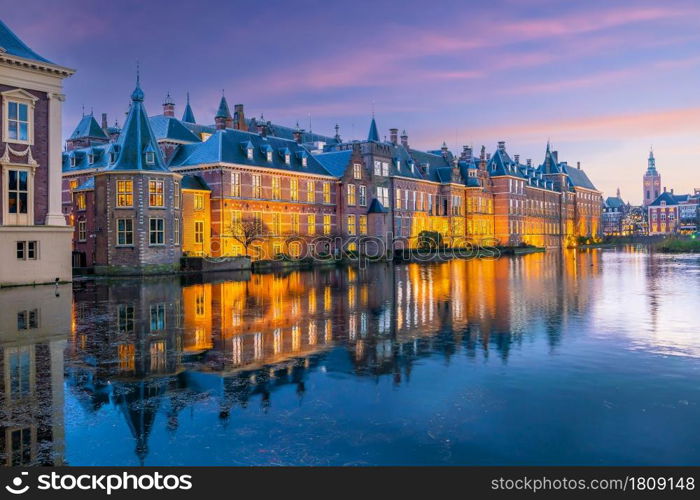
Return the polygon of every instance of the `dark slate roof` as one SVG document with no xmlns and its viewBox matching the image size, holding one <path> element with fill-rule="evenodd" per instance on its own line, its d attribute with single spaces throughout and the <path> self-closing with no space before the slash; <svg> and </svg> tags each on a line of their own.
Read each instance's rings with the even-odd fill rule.
<svg viewBox="0 0 700 500">
<path fill-rule="evenodd" d="M 94 190 L 95 185 L 94 182 L 94 177 L 90 177 L 90 178 L 74 190 L 74 192 L 79 191 L 89 191 Z"/>
<path fill-rule="evenodd" d="M 119 146 L 115 163 L 108 166 L 107 170 L 130 170 L 169 171 L 165 165 L 147 114 L 143 103 L 144 95 L 137 80 L 137 85 L 132 94 L 132 102 L 121 133 L 115 145 Z M 145 160 L 146 152 L 154 152 L 154 164 L 147 164 Z"/>
<path fill-rule="evenodd" d="M 617 197 L 608 197 L 605 201 L 606 206 L 609 208 L 619 208 L 625 205 L 625 204 L 621 198 Z"/>
<path fill-rule="evenodd" d="M 563 172 L 567 174 L 571 184 L 576 187 L 580 187 L 593 190 L 597 190 L 583 170 L 576 167 L 572 167 L 565 163 L 560 163 Z"/>
<path fill-rule="evenodd" d="M 265 123 L 269 131 L 268 135 L 272 135 L 278 137 L 290 140 L 294 140 L 294 133 L 298 130 L 301 134 L 301 139 L 303 143 L 310 143 L 323 142 L 332 145 L 338 144 L 337 138 L 315 133 L 298 128 L 298 123 L 296 128 L 289 127 L 266 121 Z M 246 120 L 248 127 L 248 131 L 257 132 L 257 128 L 258 120 L 255 118 L 251 118 Z"/>
<path fill-rule="evenodd" d="M 110 139 L 97 122 L 93 115 L 89 114 L 82 117 L 80 121 L 71 135 L 69 139 L 88 138 L 93 138 L 105 140 Z"/>
<path fill-rule="evenodd" d="M 213 163 L 229 163 L 254 166 L 321 175 L 330 175 L 317 158 L 309 154 L 305 148 L 294 141 L 269 136 L 265 138 L 259 134 L 232 129 L 218 130 L 204 142 L 184 145 L 180 146 L 170 163 L 171 167 L 182 167 Z M 289 165 L 285 164 L 284 151 L 288 149 L 291 154 L 291 161 Z M 247 147 L 253 147 L 253 159 L 247 159 Z M 272 152 L 272 161 L 268 163 L 266 152 L 269 148 Z M 307 156 L 307 167 L 302 166 L 302 156 Z"/>
<path fill-rule="evenodd" d="M 371 122 L 367 140 L 371 142 L 379 142 L 380 140 L 378 130 L 375 119 L 373 117 Z"/>
<path fill-rule="evenodd" d="M 109 165 L 109 152 L 119 148 L 116 144 L 107 143 L 74 150 L 62 153 L 62 171 L 65 173 L 90 169 L 103 169 Z M 71 166 L 71 158 L 75 158 L 75 166 Z M 91 154 L 93 157 L 93 163 L 88 162 Z"/>
<path fill-rule="evenodd" d="M 389 210 L 382 205 L 382 203 L 376 198 L 372 200 L 368 209 L 368 213 L 388 213 Z"/>
<path fill-rule="evenodd" d="M 14 56 L 36 61 L 53 64 L 52 62 L 39 55 L 30 48 L 22 41 L 0 20 L 0 51 Z"/>
<path fill-rule="evenodd" d="M 185 108 L 182 119 L 183 122 L 193 123 L 197 123 L 196 122 L 192 109 L 190 105 L 190 101 L 189 92 L 187 94 L 187 99 Z"/>
<path fill-rule="evenodd" d="M 418 177 L 435 182 L 442 182 L 440 174 L 438 172 L 443 168 L 450 167 L 449 161 L 443 156 L 413 149 L 409 149 L 408 153 L 416 166 L 417 167 L 423 166 L 427 167 L 425 175 L 420 174 L 420 169 L 418 169 L 419 175 Z M 403 148 L 403 146 L 398 146 L 399 148 Z"/>
<path fill-rule="evenodd" d="M 181 189 L 200 190 L 211 191 L 211 189 L 206 182 L 201 176 L 197 175 L 184 175 L 181 181 Z"/>
<path fill-rule="evenodd" d="M 665 191 L 658 196 L 649 206 L 660 206 L 662 201 L 667 205 L 676 205 L 681 201 L 681 196 L 676 196 L 670 193 Z M 687 194 L 686 197 L 687 199 Z"/>
<path fill-rule="evenodd" d="M 173 117 L 162 115 L 157 115 L 149 118 L 151 126 L 157 140 L 169 140 L 179 142 L 200 142 L 200 138 L 189 129 L 179 120 Z"/>
<path fill-rule="evenodd" d="M 232 118 L 225 96 L 222 96 L 215 118 L 221 118 L 219 117 L 228 118 Z"/>
<path fill-rule="evenodd" d="M 338 151 L 318 154 L 314 155 L 329 173 L 334 176 L 339 177 L 343 176 L 350 162 L 350 159 L 352 155 L 352 150 L 342 150 Z"/>
</svg>

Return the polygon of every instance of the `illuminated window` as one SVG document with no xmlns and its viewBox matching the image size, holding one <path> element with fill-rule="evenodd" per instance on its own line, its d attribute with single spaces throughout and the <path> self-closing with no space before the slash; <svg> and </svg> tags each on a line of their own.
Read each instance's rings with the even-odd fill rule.
<svg viewBox="0 0 700 500">
<path fill-rule="evenodd" d="M 307 181 L 307 201 L 311 203 L 315 203 L 315 182 L 313 181 Z"/>
<path fill-rule="evenodd" d="M 298 201 L 298 179 L 292 178 L 294 179 L 290 179 L 290 200 L 293 201 Z"/>
<path fill-rule="evenodd" d="M 259 174 L 255 174 L 253 175 L 252 176 L 252 196 L 255 198 L 261 198 L 262 196 L 262 192 L 261 177 Z"/>
<path fill-rule="evenodd" d="M 323 216 L 323 226 L 324 234 L 328 236 L 331 232 L 331 215 L 327 214 Z"/>
<path fill-rule="evenodd" d="M 324 181 L 323 186 L 323 202 L 327 204 L 331 203 L 331 187 L 330 183 Z"/>
<path fill-rule="evenodd" d="M 284 160 L 286 165 L 290 165 L 291 161 L 291 156 L 288 152 L 284 154 Z"/>
<path fill-rule="evenodd" d="M 83 211 L 86 210 L 86 194 L 84 193 L 76 193 L 75 198 L 75 203 L 77 210 Z"/>
<path fill-rule="evenodd" d="M 397 209 L 401 209 L 402 207 L 402 198 L 401 193 L 403 192 L 399 189 L 395 189 L 395 208 Z"/>
<path fill-rule="evenodd" d="M 194 209 L 197 210 L 203 210 L 204 208 L 204 195 L 202 194 L 195 194 L 194 197 Z"/>
<path fill-rule="evenodd" d="M 348 184 L 347 187 L 347 204 L 350 206 L 354 206 L 356 203 L 356 186 L 353 184 Z"/>
<path fill-rule="evenodd" d="M 359 188 L 359 206 L 363 207 L 367 206 L 367 187 L 364 185 L 360 185 Z"/>
<path fill-rule="evenodd" d="M 314 235 L 316 232 L 316 220 L 315 215 L 311 214 L 307 216 L 307 231 L 309 235 Z"/>
<path fill-rule="evenodd" d="M 77 188 L 78 186 L 78 181 L 77 179 L 74 179 L 70 180 L 70 189 L 73 190 Z"/>
<path fill-rule="evenodd" d="M 353 164 L 353 178 L 357 180 L 361 179 L 362 177 L 362 168 L 361 164 L 357 163 Z"/>
<path fill-rule="evenodd" d="M 117 245 L 123 246 L 128 245 L 133 245 L 133 219 L 117 219 Z"/>
<path fill-rule="evenodd" d="M 117 180 L 117 207 L 133 207 L 133 181 L 129 180 Z"/>
<path fill-rule="evenodd" d="M 291 215 L 291 227 L 292 231 L 294 234 L 298 234 L 299 230 L 299 214 L 296 214 L 296 213 Z"/>
<path fill-rule="evenodd" d="M 241 174 L 238 172 L 233 172 L 231 175 L 231 195 L 237 197 L 241 197 Z"/>
<path fill-rule="evenodd" d="M 367 225 L 367 216 L 363 215 L 362 214 L 359 218 L 359 231 L 361 235 L 366 235 L 368 234 Z"/>
<path fill-rule="evenodd" d="M 164 218 L 149 218 L 149 245 L 164 245 L 165 241 L 164 236 Z"/>
<path fill-rule="evenodd" d="M 277 200 L 281 198 L 280 178 L 278 177 L 273 177 L 272 180 L 272 198 Z"/>
<path fill-rule="evenodd" d="M 377 198 L 378 200 L 385 208 L 390 207 L 389 202 L 389 191 L 387 187 L 377 187 Z"/>
<path fill-rule="evenodd" d="M 347 218 L 347 229 L 348 235 L 352 236 L 356 235 L 356 216 L 354 215 L 348 215 Z"/>
<path fill-rule="evenodd" d="M 201 221 L 195 221 L 194 230 L 194 235 L 195 243 L 199 244 L 203 243 L 204 239 L 204 223 Z"/>
<path fill-rule="evenodd" d="M 281 214 L 279 213 L 273 213 L 272 216 L 272 228 L 273 234 L 278 235 L 282 234 Z"/>
<path fill-rule="evenodd" d="M 164 185 L 163 181 L 157 180 L 149 180 L 149 207 L 164 207 Z"/>
</svg>

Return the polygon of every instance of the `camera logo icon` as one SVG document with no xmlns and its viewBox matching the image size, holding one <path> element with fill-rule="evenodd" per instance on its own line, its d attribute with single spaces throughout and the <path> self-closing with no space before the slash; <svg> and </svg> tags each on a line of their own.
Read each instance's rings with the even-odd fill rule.
<svg viewBox="0 0 700 500">
<path fill-rule="evenodd" d="M 22 488 L 23 480 L 23 476 L 27 476 L 29 472 L 21 472 L 21 475 L 16 477 L 12 479 L 12 485 L 6 485 L 5 487 L 7 491 L 13 494 L 18 495 L 26 493 L 29 489 L 29 485 L 24 485 Z"/>
</svg>

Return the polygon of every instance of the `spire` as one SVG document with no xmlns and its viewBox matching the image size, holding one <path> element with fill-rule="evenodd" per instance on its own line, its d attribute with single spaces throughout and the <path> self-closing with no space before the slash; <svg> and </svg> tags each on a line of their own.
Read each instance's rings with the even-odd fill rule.
<svg viewBox="0 0 700 500">
<path fill-rule="evenodd" d="M 618 186 L 616 193 L 617 198 L 621 199 L 621 192 L 619 187 Z"/>
<path fill-rule="evenodd" d="M 653 151 L 653 148 L 650 148 L 650 150 L 648 160 L 648 171 L 652 172 L 656 170 L 655 165 L 655 159 Z"/>
<path fill-rule="evenodd" d="M 374 112 L 372 118 L 368 136 L 368 141 L 373 142 L 379 142 L 380 140 L 376 123 L 374 116 Z"/>
<path fill-rule="evenodd" d="M 136 87 L 132 93 L 131 98 L 132 102 L 142 102 L 144 99 L 144 94 L 140 87 L 140 66 L 137 61 L 136 80 Z"/>
<path fill-rule="evenodd" d="M 335 134 L 334 138 L 338 143 L 342 142 L 339 133 L 339 124 L 336 123 L 334 129 L 335 127 Z"/>
<path fill-rule="evenodd" d="M 168 91 L 164 100 L 163 105 L 174 105 L 175 103 L 169 91 Z"/>
<path fill-rule="evenodd" d="M 187 91 L 186 106 L 183 115 L 182 120 L 183 122 L 192 123 L 196 123 L 196 122 L 192 109 L 190 105 L 190 95 Z"/>
<path fill-rule="evenodd" d="M 144 94 L 139 86 L 139 81 L 137 76 L 137 86 L 132 95 L 132 103 L 117 142 L 120 147 L 118 158 L 108 169 L 113 170 L 128 170 L 169 171 L 165 165 L 154 134 L 151 127 L 147 112 L 143 103 Z"/>
<path fill-rule="evenodd" d="M 232 118 L 226 99 L 222 90 L 222 95 L 218 109 L 215 118 Z"/>
</svg>

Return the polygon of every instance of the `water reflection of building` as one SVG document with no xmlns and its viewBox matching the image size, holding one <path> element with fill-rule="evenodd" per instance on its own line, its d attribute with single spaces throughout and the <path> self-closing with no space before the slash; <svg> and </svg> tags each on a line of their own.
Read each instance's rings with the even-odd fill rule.
<svg viewBox="0 0 700 500">
<path fill-rule="evenodd" d="M 559 344 L 564 318 L 587 309 L 589 276 L 599 273 L 600 253 L 568 251 L 494 260 L 456 260 L 440 264 L 374 265 L 368 269 L 338 268 L 253 275 L 246 273 L 223 280 L 209 277 L 121 281 L 116 285 L 88 284 L 76 289 L 75 319 L 68 361 L 70 384 L 88 411 L 96 411 L 109 404 L 121 411 L 133 435 L 137 455 L 143 461 L 147 455 L 149 433 L 162 422 L 169 431 L 177 430 L 180 411 L 204 399 L 215 399 L 221 419 L 228 419 L 255 400 L 266 409 L 278 388 L 293 385 L 301 398 L 307 389 L 306 379 L 317 369 L 375 377 L 389 376 L 398 384 L 411 375 L 418 359 L 439 354 L 447 360 L 460 354 L 473 358 L 494 356 L 505 363 L 513 348 L 532 335 L 545 334 L 553 350 Z"/>
<path fill-rule="evenodd" d="M 61 465 L 64 461 L 63 372 L 63 351 L 67 335 L 70 330 L 71 290 L 70 284 L 57 287 L 21 288 L 0 290 L 0 416 L 0 461 L 5 465 Z"/>
</svg>

